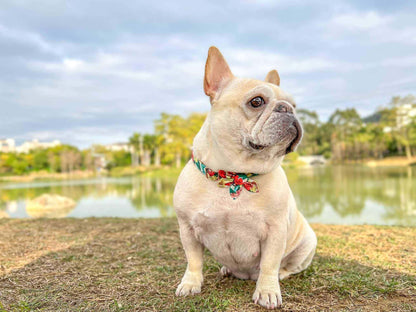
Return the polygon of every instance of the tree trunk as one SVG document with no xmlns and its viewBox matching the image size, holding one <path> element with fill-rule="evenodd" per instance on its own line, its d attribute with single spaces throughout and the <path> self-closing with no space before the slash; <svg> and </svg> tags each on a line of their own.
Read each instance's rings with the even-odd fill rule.
<svg viewBox="0 0 416 312">
<path fill-rule="evenodd" d="M 159 149 L 157 148 L 155 148 L 155 154 L 154 165 L 156 166 L 160 166 L 160 156 Z"/>
<path fill-rule="evenodd" d="M 144 156 L 143 147 L 143 136 L 140 136 L 139 145 L 139 159 L 138 164 L 140 165 L 144 165 L 144 161 L 143 160 Z"/>
<path fill-rule="evenodd" d="M 131 157 L 131 163 L 133 167 L 139 166 L 138 165 L 138 157 L 136 149 L 132 146 L 130 147 Z"/>
<path fill-rule="evenodd" d="M 142 162 L 142 165 L 146 166 L 150 166 L 150 151 L 148 150 L 144 150 Z"/>
<path fill-rule="evenodd" d="M 139 164 L 138 163 L 137 154 L 135 150 L 132 150 L 131 153 L 131 158 L 132 166 L 135 167 Z"/>
<path fill-rule="evenodd" d="M 400 155 L 401 155 L 403 151 L 401 143 L 398 142 L 397 147 L 399 156 Z"/>
<path fill-rule="evenodd" d="M 412 157 L 411 149 L 409 144 L 407 144 L 409 143 L 405 144 L 405 147 L 406 157 L 409 159 L 413 158 Z"/>
</svg>

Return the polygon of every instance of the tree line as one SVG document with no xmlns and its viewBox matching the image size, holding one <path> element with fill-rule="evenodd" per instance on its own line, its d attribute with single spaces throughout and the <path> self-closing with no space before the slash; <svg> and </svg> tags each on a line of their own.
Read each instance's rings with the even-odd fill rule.
<svg viewBox="0 0 416 312">
<path fill-rule="evenodd" d="M 316 112 L 301 109 L 296 113 L 301 120 L 304 130 L 304 137 L 297 153 L 303 155 L 323 155 L 335 162 L 342 162 L 350 160 L 362 160 L 372 158 L 383 158 L 389 156 L 405 156 L 409 158 L 416 156 L 416 98 L 412 95 L 402 97 L 398 96 L 393 97 L 387 105 L 378 109 L 375 113 L 363 119 L 355 109 L 338 109 L 332 113 L 327 122 L 321 122 Z"/>
<path fill-rule="evenodd" d="M 69 172 L 81 168 L 83 164 L 85 164 L 87 160 L 84 154 L 75 147 L 68 145 L 61 145 L 45 149 L 37 149 L 27 153 L 0 153 L 0 174 L 15 174 L 19 175 L 33 171 L 47 170 L 51 172 Z"/>
<path fill-rule="evenodd" d="M 373 115 L 362 118 L 354 108 L 335 110 L 326 122 L 321 122 L 317 112 L 305 109 L 298 109 L 297 114 L 304 128 L 304 137 L 297 151 L 301 155 L 323 155 L 335 162 L 356 161 L 372 158 L 383 158 L 389 156 L 402 156 L 411 157 L 416 156 L 416 112 L 413 116 L 408 110 L 404 109 L 404 105 L 416 110 L 416 100 L 414 96 L 409 95 L 404 97 L 394 96 L 386 106 L 378 109 Z M 104 165 L 108 169 L 127 166 L 154 166 L 158 167 L 162 165 L 179 167 L 190 158 L 193 139 L 205 120 L 207 114 L 193 113 L 186 117 L 162 113 L 159 119 L 154 121 L 154 134 L 133 133 L 128 140 L 130 148 L 126 151 L 110 151 L 105 146 L 95 145 L 88 149 L 82 150 L 70 145 L 62 145 L 46 149 L 34 150 L 26 154 L 8 153 L 0 153 L 0 174 L 23 174 L 28 172 L 45 170 L 49 172 L 72 172 L 76 170 L 94 170 Z M 101 162 L 105 158 L 105 164 Z"/>
<path fill-rule="evenodd" d="M 193 139 L 205 119 L 206 114 L 193 113 L 186 117 L 162 113 L 159 119 L 154 122 L 155 128 L 154 134 L 133 133 L 128 142 L 131 147 L 127 150 L 112 151 L 101 145 L 94 145 L 87 149 L 81 150 L 74 146 L 68 145 L 61 145 L 45 149 L 36 149 L 26 153 L 0 153 L 0 175 L 8 175 L 13 174 L 18 175 L 42 171 L 53 173 L 71 173 L 78 170 L 86 170 L 95 171 L 103 167 L 110 170 L 115 167 L 138 166 L 153 166 L 158 167 L 163 165 L 180 167 L 185 160 L 189 158 Z"/>
</svg>

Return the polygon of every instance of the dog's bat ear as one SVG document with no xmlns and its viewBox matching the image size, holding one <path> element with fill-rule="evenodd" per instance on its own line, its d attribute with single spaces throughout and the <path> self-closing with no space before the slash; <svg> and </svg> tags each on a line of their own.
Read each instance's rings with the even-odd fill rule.
<svg viewBox="0 0 416 312">
<path fill-rule="evenodd" d="M 274 84 L 278 86 L 280 86 L 280 78 L 278 72 L 275 70 L 271 70 L 267 75 L 265 79 L 265 82 L 268 82 Z"/>
<path fill-rule="evenodd" d="M 222 86 L 232 79 L 233 75 L 226 61 L 220 51 L 214 46 L 209 48 L 208 55 L 205 67 L 204 87 L 204 91 L 206 95 L 210 96 L 211 100 L 214 98 L 217 92 L 220 88 Z"/>
</svg>

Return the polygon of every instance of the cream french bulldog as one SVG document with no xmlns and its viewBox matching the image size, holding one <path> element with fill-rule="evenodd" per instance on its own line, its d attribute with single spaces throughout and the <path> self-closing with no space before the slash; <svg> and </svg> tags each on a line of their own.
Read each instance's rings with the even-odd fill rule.
<svg viewBox="0 0 416 312">
<path fill-rule="evenodd" d="M 306 269 L 311 262 L 315 252 L 317 241 L 315 234 L 297 207 L 285 174 L 280 165 L 284 156 L 295 149 L 302 136 L 302 129 L 295 115 L 295 104 L 291 96 L 279 88 L 280 80 L 277 70 L 270 71 L 264 81 L 238 78 L 233 75 L 219 50 L 215 47 L 210 47 L 205 69 L 204 91 L 210 98 L 211 110 L 193 143 L 193 157 L 184 168 L 179 177 L 174 194 L 174 206 L 177 214 L 181 239 L 187 260 L 186 271 L 176 291 L 177 297 L 200 293 L 203 280 L 203 249 L 208 248 L 212 254 L 223 266 L 219 272 L 223 275 L 232 275 L 238 278 L 258 280 L 252 299 L 261 306 L 272 309 L 280 306 L 282 302 L 279 280 Z"/>
</svg>

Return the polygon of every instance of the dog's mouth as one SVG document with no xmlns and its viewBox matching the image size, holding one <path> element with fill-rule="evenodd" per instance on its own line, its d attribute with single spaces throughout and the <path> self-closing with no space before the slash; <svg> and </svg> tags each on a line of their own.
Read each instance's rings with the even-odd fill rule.
<svg viewBox="0 0 416 312">
<path fill-rule="evenodd" d="M 268 146 L 253 143 L 252 141 L 249 141 L 249 146 L 254 149 L 257 150 L 262 150 L 266 147 Z"/>
<path fill-rule="evenodd" d="M 296 135 L 294 139 L 292 141 L 287 148 L 285 153 L 287 154 L 294 151 L 296 147 L 299 143 L 301 141 L 303 132 L 302 128 L 300 124 L 297 120 L 295 120 L 292 125 L 296 130 Z"/>
</svg>

